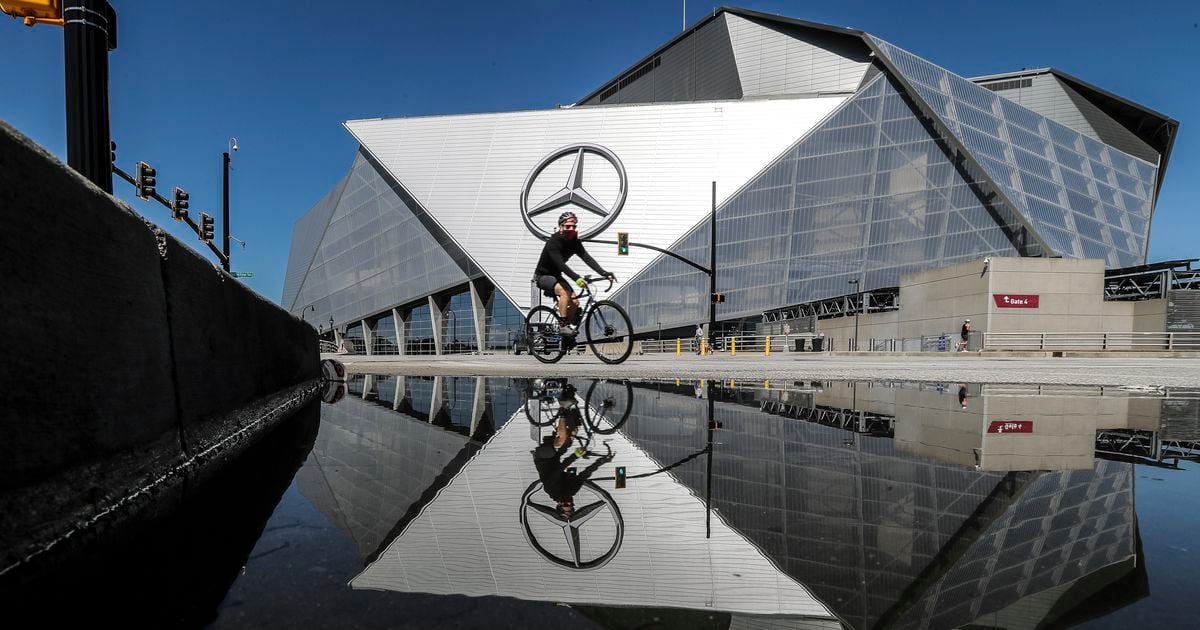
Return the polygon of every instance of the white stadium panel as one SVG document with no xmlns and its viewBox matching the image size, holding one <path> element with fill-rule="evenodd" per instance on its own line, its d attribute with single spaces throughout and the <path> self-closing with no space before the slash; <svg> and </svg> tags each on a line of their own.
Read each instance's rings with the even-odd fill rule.
<svg viewBox="0 0 1200 630">
<path fill-rule="evenodd" d="M 531 534 L 549 555 L 562 559 L 572 558 L 562 530 L 524 507 L 525 490 L 540 478 L 531 453 L 541 435 L 519 410 L 370 565 L 350 581 L 351 588 L 446 595 L 501 596 L 527 600 L 614 606 L 670 607 L 776 615 L 794 615 L 816 620 L 834 619 L 833 613 L 804 586 L 776 567 L 761 550 L 728 524 L 716 510 L 711 513 L 711 534 L 706 533 L 705 502 L 620 431 L 604 436 L 617 460 L 601 465 L 591 477 L 612 479 L 616 465 L 624 466 L 631 481 L 627 489 L 613 490 L 611 481 L 594 481 L 609 493 L 616 510 L 607 505 L 578 530 L 580 559 L 587 562 L 608 554 L 610 559 L 582 571 L 556 564 L 532 545 Z M 579 508 L 599 497 L 586 485 L 574 499 Z M 553 500 L 539 490 L 530 497 L 540 505 L 553 504 Z M 519 515 L 523 510 L 531 525 L 528 536 Z"/>
<path fill-rule="evenodd" d="M 845 96 L 832 97 L 558 109 L 541 111 L 348 121 L 345 127 L 424 208 L 516 306 L 527 309 L 530 301 L 530 279 L 543 243 L 527 229 L 521 215 L 521 200 L 527 179 L 540 162 L 561 148 L 580 144 L 599 145 L 616 156 L 627 174 L 627 198 L 619 215 L 598 239 L 615 240 L 617 231 L 628 231 L 632 241 L 667 248 L 708 215 L 711 204 L 711 181 L 717 181 L 718 205 L 727 199 L 843 102 Z M 619 186 L 615 168 L 597 153 L 584 153 L 583 188 L 606 208 L 615 199 Z M 658 256 L 654 251 L 634 248 L 629 256 L 618 257 L 614 245 L 591 244 L 588 248 L 602 265 L 627 281 Z M 548 164 L 530 184 L 529 204 L 535 205 L 566 185 L 575 165 L 572 153 Z M 537 217 L 538 226 L 550 231 L 561 208 Z M 584 232 L 601 218 L 573 207 L 578 214 Z M 572 261 L 571 267 L 581 274 L 589 271 L 582 262 Z"/>
</svg>

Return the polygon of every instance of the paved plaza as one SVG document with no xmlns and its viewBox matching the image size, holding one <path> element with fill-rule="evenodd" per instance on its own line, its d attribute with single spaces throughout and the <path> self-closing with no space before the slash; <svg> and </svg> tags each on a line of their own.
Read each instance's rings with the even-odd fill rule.
<svg viewBox="0 0 1200 630">
<path fill-rule="evenodd" d="M 321 355 L 341 361 L 353 372 L 417 375 L 542 376 L 576 376 L 642 378 L 696 378 L 800 380 L 892 380 L 938 382 L 1003 383 L 1145 387 L 1200 387 L 1200 358 L 1168 358 L 1137 356 L 1071 357 L 1021 356 L 965 353 L 912 356 L 878 355 L 846 356 L 784 352 L 769 356 L 753 355 L 700 357 L 693 355 L 635 355 L 621 365 L 610 366 L 589 355 L 569 355 L 556 364 L 543 364 L 526 355 L 490 354 L 486 355 L 396 356 Z"/>
</svg>

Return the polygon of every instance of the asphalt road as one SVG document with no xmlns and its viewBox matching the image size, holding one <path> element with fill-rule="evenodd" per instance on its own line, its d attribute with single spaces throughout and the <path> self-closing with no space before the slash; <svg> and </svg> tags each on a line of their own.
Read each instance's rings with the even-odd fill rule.
<svg viewBox="0 0 1200 630">
<path fill-rule="evenodd" d="M 1144 357 L 1062 358 L 999 356 L 967 353 L 920 356 L 836 356 L 800 353 L 775 353 L 768 357 L 756 355 L 698 357 L 692 354 L 632 356 L 622 365 L 610 366 L 589 355 L 569 355 L 556 364 L 545 365 L 526 355 L 457 355 L 398 357 L 394 356 L 372 357 L 344 355 L 321 355 L 342 361 L 350 371 L 360 373 L 420 375 L 549 376 L 569 376 L 643 378 L 709 378 L 811 380 L 892 380 L 901 381 L 1128 386 L 1200 387 L 1200 358 L 1148 358 Z"/>
</svg>

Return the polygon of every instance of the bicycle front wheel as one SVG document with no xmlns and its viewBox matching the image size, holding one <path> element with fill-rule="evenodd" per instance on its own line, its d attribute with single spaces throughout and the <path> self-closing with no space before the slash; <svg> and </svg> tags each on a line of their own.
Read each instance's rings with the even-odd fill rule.
<svg viewBox="0 0 1200 630">
<path fill-rule="evenodd" d="M 594 354 L 604 362 L 610 364 L 619 364 L 626 360 L 632 351 L 633 343 L 633 332 L 631 320 L 622 308 L 613 301 L 602 300 L 595 303 L 585 319 L 584 328 L 587 340 Z"/>
<path fill-rule="evenodd" d="M 629 380 L 594 380 L 589 387 L 585 397 L 584 413 L 585 421 L 594 432 L 605 435 L 615 433 L 630 416 L 633 402 L 633 390 Z"/>
<path fill-rule="evenodd" d="M 567 350 L 563 339 L 559 332 L 560 320 L 554 309 L 546 306 L 537 306 L 530 311 L 524 322 L 524 330 L 531 354 L 538 360 L 544 363 L 554 363 L 561 359 Z"/>
</svg>

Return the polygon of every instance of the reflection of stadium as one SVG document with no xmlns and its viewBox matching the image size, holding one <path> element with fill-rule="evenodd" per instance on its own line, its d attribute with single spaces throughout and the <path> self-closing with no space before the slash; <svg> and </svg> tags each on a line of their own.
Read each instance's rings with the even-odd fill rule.
<svg viewBox="0 0 1200 630">
<path fill-rule="evenodd" d="M 1145 264 L 1150 224 L 1178 122 L 1054 69 L 966 79 L 866 33 L 733 8 L 721 8 L 570 106 L 550 110 L 347 121 L 345 125 L 360 146 L 347 174 L 295 225 L 282 305 L 298 315 L 311 306 L 310 322 L 329 323 L 369 352 L 440 353 L 510 346 L 520 311 L 531 306 L 530 276 L 542 244 L 521 219 L 521 200 L 552 200 L 581 159 L 583 188 L 605 209 L 625 202 L 609 231 L 629 231 L 634 241 L 664 248 L 694 260 L 708 260 L 711 181 L 717 181 L 718 290 L 728 296 L 717 317 L 728 321 L 847 295 L 851 279 L 862 292 L 898 286 L 903 275 L 988 257 L 1091 258 L 1114 268 Z M 678 261 L 635 247 L 627 257 L 598 245 L 597 260 L 626 280 L 617 293 L 638 330 L 679 327 L 707 319 L 707 277 Z M 619 160 L 619 169 L 603 157 L 563 151 L 580 145 L 599 146 Z M 584 231 L 603 220 L 581 211 Z"/>
<path fill-rule="evenodd" d="M 637 384 L 632 413 L 611 442 L 619 464 L 629 467 L 629 487 L 614 491 L 608 465 L 595 477 L 618 503 L 627 528 L 621 550 L 604 567 L 581 573 L 552 565 L 529 546 L 516 513 L 522 492 L 538 478 L 529 454 L 544 430 L 527 421 L 509 379 L 409 379 L 399 406 L 394 401 L 395 379 L 356 379 L 344 403 L 327 408 L 314 459 L 327 474 L 298 480 L 306 496 L 337 495 L 316 504 L 353 535 L 369 565 L 353 586 L 409 592 L 505 596 L 597 606 L 670 607 L 748 613 L 828 617 L 828 610 L 853 627 L 960 627 L 1028 628 L 1082 622 L 1096 597 L 1117 608 L 1146 594 L 1133 501 L 1133 465 L 1098 451 L 1097 435 L 1109 430 L 1153 431 L 1163 443 L 1196 421 L 1180 411 L 1186 398 L 1075 391 L 1016 397 L 1011 389 L 971 387 L 968 414 L 960 408 L 954 389 L 824 383 L 769 390 L 715 389 L 714 419 L 720 423 L 709 471 L 705 457 L 694 458 L 662 475 L 634 478 L 700 452 L 707 446 L 709 399 L 697 397 L 693 383 Z M 942 443 L 926 441 L 953 417 L 978 430 L 997 416 L 1032 418 L 1035 431 L 1050 430 L 1041 453 L 1030 449 L 1035 442 L 990 442 L 998 436 L 976 432 L 974 442 L 953 434 Z M 1076 438 L 1054 434 L 1052 419 L 1098 416 L 1090 443 L 1096 454 L 1080 455 Z M 599 557 L 613 540 L 608 521 L 597 521 L 598 530 L 581 534 L 585 558 Z M 546 538 L 558 557 L 570 557 L 562 532 L 548 527 Z M 999 443 L 998 470 L 978 470 L 973 449 L 982 449 L 982 466 Z M 470 409 L 476 391 L 483 391 L 487 412 L 478 420 Z M 712 536 L 705 539 L 705 497 L 711 489 Z M 625 396 L 623 385 L 598 384 L 598 395 Z M 457 387 L 463 404 L 446 404 Z"/>
</svg>

